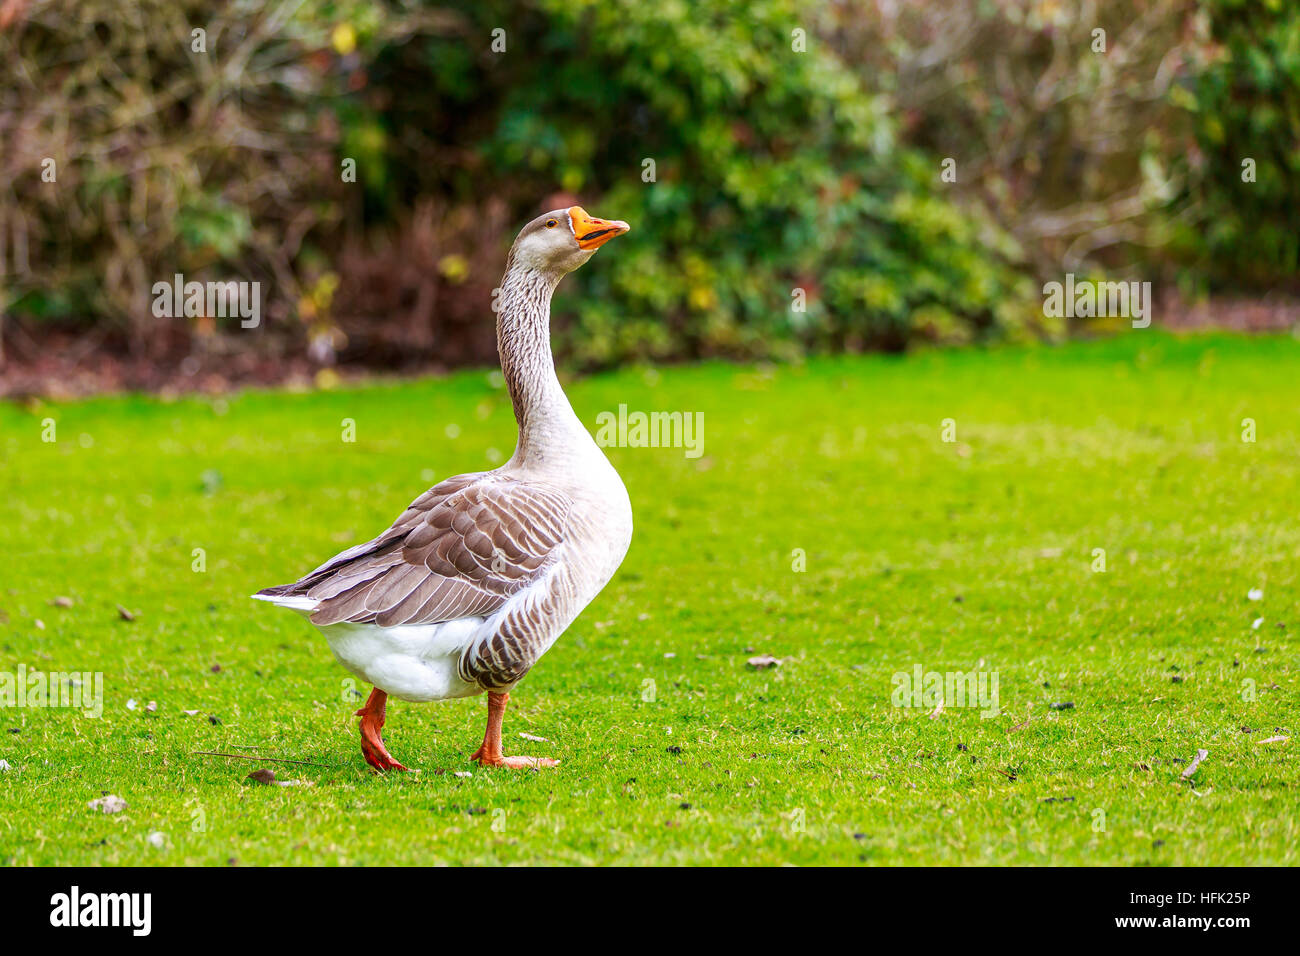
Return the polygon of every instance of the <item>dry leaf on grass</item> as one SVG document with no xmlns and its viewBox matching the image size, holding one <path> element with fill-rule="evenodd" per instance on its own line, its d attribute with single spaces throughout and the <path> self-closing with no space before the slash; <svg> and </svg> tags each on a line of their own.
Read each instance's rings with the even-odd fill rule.
<svg viewBox="0 0 1300 956">
<path fill-rule="evenodd" d="M 759 655 L 749 658 L 746 662 L 747 666 L 756 669 L 774 668 L 783 665 L 783 659 L 778 658 L 767 655 Z"/>
<path fill-rule="evenodd" d="M 249 773 L 246 779 L 262 785 L 285 787 L 309 787 L 314 785 L 313 781 L 296 780 L 281 780 L 276 777 L 274 772 L 268 768 L 262 768 Z"/>
</svg>

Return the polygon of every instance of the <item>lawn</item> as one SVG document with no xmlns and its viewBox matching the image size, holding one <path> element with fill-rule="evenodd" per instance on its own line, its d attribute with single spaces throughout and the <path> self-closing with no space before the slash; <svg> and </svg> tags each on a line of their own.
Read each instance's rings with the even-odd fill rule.
<svg viewBox="0 0 1300 956">
<path fill-rule="evenodd" d="M 259 587 L 292 580 L 340 549 L 374 535 L 436 479 L 499 464 L 513 449 L 514 418 L 498 377 L 483 372 L 313 392 L 248 392 L 221 398 L 114 397 L 75 403 L 0 407 L 0 671 L 103 672 L 103 716 L 35 706 L 0 710 L 0 864 L 219 864 L 651 863 L 788 864 L 1295 864 L 1300 861 L 1296 724 L 1300 451 L 1300 342 L 1288 338 L 1173 337 L 1150 330 L 1078 345 L 817 360 L 801 366 L 632 369 L 569 383 L 582 420 L 616 409 L 703 412 L 703 456 L 675 448 L 609 448 L 630 492 L 638 527 L 624 568 L 513 693 L 504 733 L 516 751 L 561 758 L 556 770 L 483 770 L 466 762 L 482 738 L 485 699 L 390 707 L 386 744 L 415 773 L 374 776 L 362 760 L 353 714 L 362 693 L 300 616 L 246 598 Z M 923 671 L 997 673 L 1000 710 L 894 706 L 894 674 Z M 245 779 L 262 766 L 299 786 L 268 786 Z M 117 815 L 87 807 L 107 791 L 128 803 Z M 201 751 L 305 761 L 259 764 Z M 758 654 L 782 659 L 774 669 L 747 665 Z"/>
</svg>

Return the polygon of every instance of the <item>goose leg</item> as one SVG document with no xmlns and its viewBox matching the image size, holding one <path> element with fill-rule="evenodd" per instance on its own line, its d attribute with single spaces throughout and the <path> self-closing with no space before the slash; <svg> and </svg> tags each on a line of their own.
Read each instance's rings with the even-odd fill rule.
<svg viewBox="0 0 1300 956">
<path fill-rule="evenodd" d="M 379 689 L 374 688 L 365 706 L 354 714 L 361 718 L 360 725 L 363 755 L 369 765 L 381 772 L 392 770 L 404 771 L 408 769 L 391 756 L 385 747 L 380 733 L 385 722 L 387 694 Z"/>
<path fill-rule="evenodd" d="M 483 766 L 506 767 L 517 769 L 526 768 L 549 767 L 558 765 L 559 761 L 554 759 L 523 756 L 503 756 L 501 734 L 503 719 L 509 697 L 508 693 L 488 692 L 488 720 L 483 745 L 469 758 Z"/>
</svg>

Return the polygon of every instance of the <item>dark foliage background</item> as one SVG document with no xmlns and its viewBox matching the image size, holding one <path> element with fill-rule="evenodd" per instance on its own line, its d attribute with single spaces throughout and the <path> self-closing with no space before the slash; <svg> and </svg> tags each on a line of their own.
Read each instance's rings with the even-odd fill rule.
<svg viewBox="0 0 1300 956">
<path fill-rule="evenodd" d="M 539 210 L 576 201 L 635 225 L 616 252 L 574 276 L 557 302 L 557 331 L 566 361 L 582 366 L 715 355 L 790 358 L 806 353 L 1065 334 L 1042 314 L 1040 281 L 1066 272 L 1152 279 L 1189 302 L 1210 294 L 1295 295 L 1300 202 L 1300 12 L 1284 0 L 1029 2 L 635 2 L 631 0 L 432 3 L 1 0 L 0 26 L 0 374 L 59 355 L 119 357 L 136 370 L 205 369 L 230 377 L 283 377 L 341 364 L 402 369 L 493 360 L 490 302 L 513 231 Z M 267 321 L 252 333 L 212 317 L 155 319 L 150 286 L 179 272 L 189 279 L 262 281 Z M 955 159 L 956 183 L 940 178 L 943 159 Z M 1256 182 L 1242 182 L 1245 158 L 1255 160 Z M 342 176 L 344 160 L 355 160 L 356 182 Z"/>
</svg>

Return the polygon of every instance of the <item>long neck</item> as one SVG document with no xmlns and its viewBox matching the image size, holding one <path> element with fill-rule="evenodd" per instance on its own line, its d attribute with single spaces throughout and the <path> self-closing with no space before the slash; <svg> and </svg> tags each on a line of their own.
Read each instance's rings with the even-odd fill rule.
<svg viewBox="0 0 1300 956">
<path fill-rule="evenodd" d="M 563 392 L 554 369 L 549 326 L 551 297 L 559 278 L 511 263 L 503 280 L 498 305 L 497 337 L 500 361 L 519 429 L 519 438 L 513 461 L 518 465 L 534 468 L 558 467 L 574 458 L 581 438 L 590 439 Z"/>
</svg>

